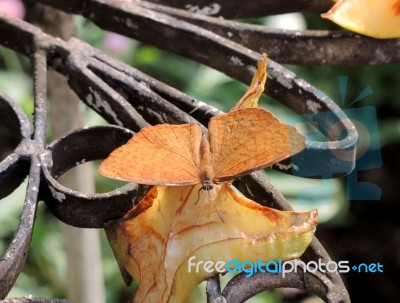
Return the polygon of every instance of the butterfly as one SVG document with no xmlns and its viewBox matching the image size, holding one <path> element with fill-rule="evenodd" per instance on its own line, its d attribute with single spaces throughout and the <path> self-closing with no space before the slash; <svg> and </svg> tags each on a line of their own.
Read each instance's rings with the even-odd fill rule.
<svg viewBox="0 0 400 303">
<path fill-rule="evenodd" d="M 134 136 L 124 145 L 113 151 L 100 165 L 99 173 L 104 176 L 115 179 L 149 185 L 182 186 L 201 184 L 203 190 L 211 190 L 215 184 L 224 183 L 257 170 L 270 166 L 302 151 L 305 147 L 305 138 L 294 127 L 283 124 L 269 112 L 261 108 L 243 108 L 211 118 L 208 125 L 208 131 L 203 134 L 201 128 L 195 123 L 177 125 L 171 124 L 161 124 L 144 128 Z"/>
</svg>

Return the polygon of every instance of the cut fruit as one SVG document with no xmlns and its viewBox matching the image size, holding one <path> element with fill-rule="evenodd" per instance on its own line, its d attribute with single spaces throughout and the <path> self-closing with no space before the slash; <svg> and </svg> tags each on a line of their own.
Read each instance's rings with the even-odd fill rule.
<svg viewBox="0 0 400 303">
<path fill-rule="evenodd" d="M 383 0 L 379 1 L 373 0 L 339 0 L 327 13 L 320 15 L 324 18 L 328 19 L 349 30 L 372 37 L 381 39 L 390 38 L 400 38 L 400 0 Z"/>
</svg>

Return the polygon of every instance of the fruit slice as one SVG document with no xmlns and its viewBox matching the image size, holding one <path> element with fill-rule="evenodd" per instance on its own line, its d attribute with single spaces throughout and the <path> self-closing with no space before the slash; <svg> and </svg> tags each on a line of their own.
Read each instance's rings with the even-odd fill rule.
<svg viewBox="0 0 400 303">
<path fill-rule="evenodd" d="M 317 222 L 317 211 L 306 212 L 281 211 L 263 206 L 245 197 L 234 189 L 230 184 L 217 185 L 210 191 L 200 190 L 201 186 L 172 187 L 154 186 L 138 205 L 133 208 L 123 219 L 109 223 L 105 229 L 125 281 L 129 283 L 134 280 L 138 283 L 138 287 L 130 303 L 162 303 L 185 302 L 193 288 L 202 281 L 219 273 L 216 268 L 218 262 L 222 265 L 221 270 L 225 271 L 227 262 L 234 260 L 254 262 L 260 260 L 265 263 L 271 261 L 288 260 L 300 257 L 313 238 Z"/>
<path fill-rule="evenodd" d="M 381 39 L 388 38 L 400 38 L 400 0 L 339 0 L 327 13 L 320 15 L 324 18 L 328 19 L 345 28 L 352 31 L 372 37 Z"/>
</svg>

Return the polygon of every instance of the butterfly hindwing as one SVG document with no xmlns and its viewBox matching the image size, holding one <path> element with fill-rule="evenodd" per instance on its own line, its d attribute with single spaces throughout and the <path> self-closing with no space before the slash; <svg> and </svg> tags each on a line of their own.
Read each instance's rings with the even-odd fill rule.
<svg viewBox="0 0 400 303">
<path fill-rule="evenodd" d="M 305 148 L 305 138 L 293 127 L 281 123 L 270 113 L 260 108 L 246 108 L 234 111 L 227 114 L 213 117 L 208 126 L 211 150 L 213 158 L 214 178 L 214 182 L 223 182 L 265 167 L 270 166 L 291 156 L 299 152 Z"/>
<path fill-rule="evenodd" d="M 200 183 L 199 177 L 200 145 L 202 135 L 200 127 L 195 124 L 185 124 L 179 125 L 162 124 L 144 128 L 133 137 L 124 145 L 113 151 L 108 158 L 101 163 L 99 173 L 107 177 L 141 184 L 158 185 L 191 185 Z"/>
</svg>

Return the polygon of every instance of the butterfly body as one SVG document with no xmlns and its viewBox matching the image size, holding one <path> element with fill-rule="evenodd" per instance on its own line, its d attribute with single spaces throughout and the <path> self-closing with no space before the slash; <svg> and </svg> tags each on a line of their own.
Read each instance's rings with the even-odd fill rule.
<svg viewBox="0 0 400 303">
<path fill-rule="evenodd" d="M 203 134 L 200 127 L 194 123 L 180 125 L 162 124 L 144 128 L 124 145 L 113 151 L 107 159 L 102 162 L 99 172 L 106 177 L 142 184 L 174 186 L 183 186 L 201 184 L 203 189 L 210 190 L 216 184 L 230 181 L 235 178 L 274 164 L 287 158 L 303 150 L 305 146 L 304 137 L 293 127 L 282 124 L 270 113 L 260 108 L 244 108 L 211 118 L 207 132 Z"/>
<path fill-rule="evenodd" d="M 213 163 L 212 154 L 208 137 L 208 132 L 204 134 L 203 134 L 201 142 L 200 151 L 200 163 L 199 178 L 200 182 L 202 185 L 202 189 L 206 190 L 210 190 L 213 188 L 214 180 Z"/>
</svg>

